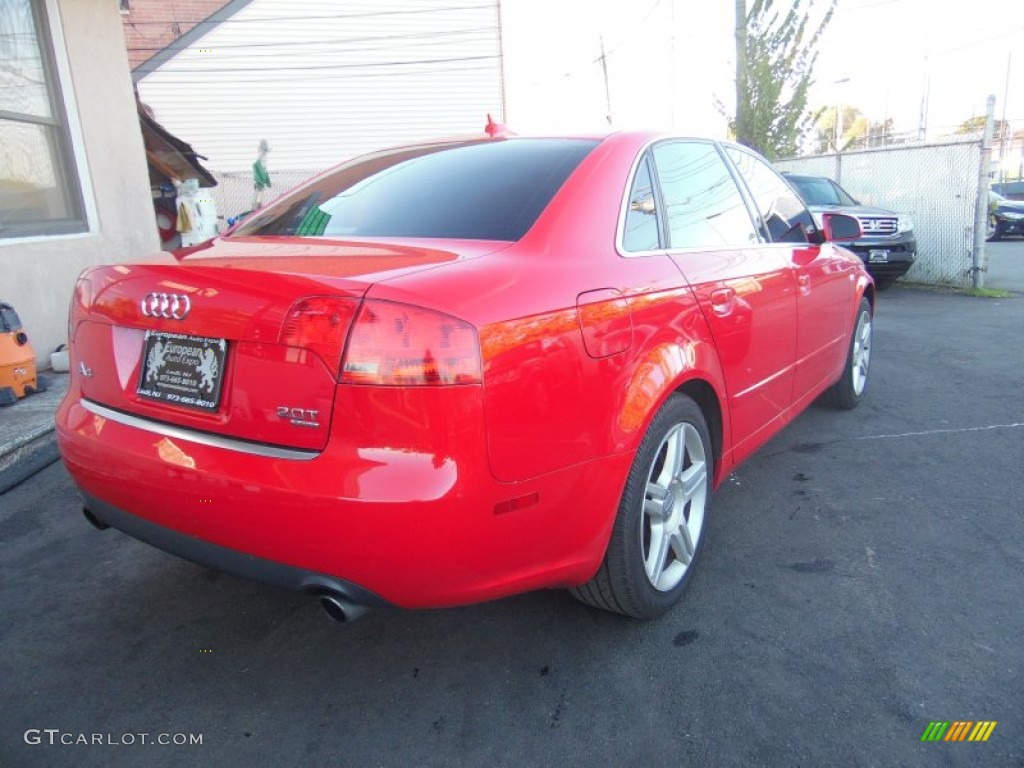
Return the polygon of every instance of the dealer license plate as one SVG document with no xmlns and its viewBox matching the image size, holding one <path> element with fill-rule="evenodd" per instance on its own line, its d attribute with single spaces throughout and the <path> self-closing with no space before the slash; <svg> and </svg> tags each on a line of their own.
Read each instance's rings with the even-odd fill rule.
<svg viewBox="0 0 1024 768">
<path fill-rule="evenodd" d="M 889 260 L 889 250 L 870 250 L 868 256 L 869 263 L 887 263 Z"/>
<path fill-rule="evenodd" d="M 148 331 L 145 338 L 140 378 L 137 389 L 138 395 L 150 399 L 209 412 L 215 412 L 219 406 L 227 346 L 226 340 L 200 337 L 183 334 L 163 333 Z"/>
</svg>

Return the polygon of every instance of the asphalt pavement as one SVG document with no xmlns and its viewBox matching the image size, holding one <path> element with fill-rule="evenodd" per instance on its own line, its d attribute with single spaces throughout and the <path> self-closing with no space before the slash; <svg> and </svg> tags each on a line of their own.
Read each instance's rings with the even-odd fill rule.
<svg viewBox="0 0 1024 768">
<path fill-rule="evenodd" d="M 371 613 L 349 626 L 330 623 L 311 600 L 192 565 L 112 531 L 98 532 L 84 523 L 77 495 L 60 463 L 51 466 L 0 496 L 0 681 L 0 766 L 592 766 L 1024 766 L 1024 397 L 1024 298 L 982 299 L 895 287 L 879 296 L 870 391 L 859 409 L 846 413 L 815 405 L 732 475 L 715 496 L 703 558 L 681 605 L 657 622 L 640 623 L 587 608 L 560 591 L 540 592 L 477 606 L 433 611 Z M 996 721 L 988 742 L 921 742 L 922 733 L 934 721 Z"/>
<path fill-rule="evenodd" d="M 986 272 L 984 276 L 984 286 L 993 289 L 999 289 L 1024 294 L 1024 238 L 1015 237 L 1000 241 L 986 244 Z"/>
</svg>

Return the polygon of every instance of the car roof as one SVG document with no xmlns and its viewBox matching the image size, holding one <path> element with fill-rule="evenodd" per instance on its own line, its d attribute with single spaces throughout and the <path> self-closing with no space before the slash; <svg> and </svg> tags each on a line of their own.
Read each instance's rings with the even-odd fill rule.
<svg viewBox="0 0 1024 768">
<path fill-rule="evenodd" d="M 804 179 L 822 179 L 832 181 L 831 177 L 825 176 L 816 175 L 800 174 L 795 174 L 788 172 L 783 172 L 782 175 L 787 178 Z"/>
<path fill-rule="evenodd" d="M 463 142 L 508 141 L 519 141 L 541 139 L 587 140 L 601 142 L 634 142 L 645 145 L 663 140 L 675 140 L 712 142 L 725 147 L 735 147 L 753 152 L 757 151 L 734 142 L 705 136 L 681 134 L 655 129 L 629 129 L 606 132 L 542 132 L 518 133 L 510 130 L 499 132 L 493 136 L 482 133 L 464 134 L 430 138 L 381 148 L 380 152 L 385 151 Z"/>
</svg>

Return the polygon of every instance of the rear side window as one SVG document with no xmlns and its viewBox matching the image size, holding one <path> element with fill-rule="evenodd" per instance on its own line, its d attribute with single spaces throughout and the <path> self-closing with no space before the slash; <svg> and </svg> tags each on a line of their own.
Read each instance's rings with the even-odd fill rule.
<svg viewBox="0 0 1024 768">
<path fill-rule="evenodd" d="M 623 249 L 629 252 L 638 252 L 656 250 L 660 248 L 656 201 L 647 158 L 645 157 L 637 169 L 630 194 L 623 234 Z"/>
<path fill-rule="evenodd" d="M 759 241 L 748 211 L 735 181 L 718 151 L 712 144 L 700 142 L 670 142 L 654 146 L 653 153 L 657 175 L 662 192 L 671 248 L 715 248 L 725 246 L 744 246 Z"/>
<path fill-rule="evenodd" d="M 549 139 L 515 139 L 500 141 L 488 140 L 419 146 L 375 154 L 358 159 L 284 197 L 239 228 L 233 236 L 293 235 L 298 236 L 446 238 L 515 241 L 526 233 L 575 168 L 599 142 L 591 140 Z"/>
<path fill-rule="evenodd" d="M 814 221 L 803 202 L 777 172 L 761 159 L 745 151 L 732 147 L 727 147 L 726 152 L 738 169 L 754 199 L 760 223 L 774 242 L 809 243 L 809 233 L 815 231 Z"/>
</svg>

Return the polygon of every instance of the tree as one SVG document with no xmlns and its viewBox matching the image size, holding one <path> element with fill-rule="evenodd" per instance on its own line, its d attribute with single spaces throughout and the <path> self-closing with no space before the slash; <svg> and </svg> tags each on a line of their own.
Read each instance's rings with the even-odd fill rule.
<svg viewBox="0 0 1024 768">
<path fill-rule="evenodd" d="M 839 106 L 832 106 L 819 110 L 815 124 L 816 131 L 815 142 L 815 151 L 821 153 L 833 152 L 837 150 L 836 121 Z M 865 134 L 867 127 L 867 119 L 857 107 L 847 105 L 842 107 L 842 119 L 840 125 L 842 134 L 839 138 L 838 147 L 839 151 L 845 151 L 853 140 Z"/>
<path fill-rule="evenodd" d="M 884 121 L 871 123 L 868 135 L 868 147 L 887 146 L 895 142 L 896 138 L 894 134 L 894 122 L 892 118 L 886 118 Z"/>
<path fill-rule="evenodd" d="M 967 135 L 972 134 L 981 134 L 985 131 L 986 117 L 983 115 L 970 118 L 962 122 L 956 130 L 957 134 Z M 1003 135 L 1003 133 L 1008 127 L 1005 121 L 998 118 L 994 120 L 994 127 L 993 136 L 997 138 Z"/>
<path fill-rule="evenodd" d="M 745 0 L 735 0 L 736 90 L 736 111 L 730 127 L 737 141 L 760 152 L 770 159 L 795 154 L 803 137 L 814 123 L 815 117 L 807 112 L 807 100 L 820 37 L 832 17 L 837 0 L 827 0 L 829 5 L 821 21 L 813 28 L 809 27 L 810 18 L 808 11 L 814 0 L 793 0 L 791 8 L 783 13 L 775 9 L 775 0 L 754 0 L 748 13 Z"/>
</svg>

